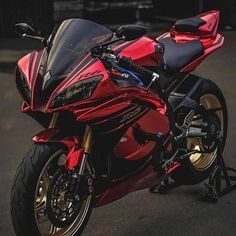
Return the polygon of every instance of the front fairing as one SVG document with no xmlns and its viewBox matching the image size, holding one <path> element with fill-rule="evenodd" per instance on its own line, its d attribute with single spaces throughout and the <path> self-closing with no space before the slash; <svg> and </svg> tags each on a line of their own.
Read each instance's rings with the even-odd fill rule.
<svg viewBox="0 0 236 236">
<path fill-rule="evenodd" d="M 47 50 L 47 59 L 44 65 L 43 86 L 43 90 L 47 90 L 49 87 L 59 83 L 69 75 L 86 56 L 90 53 L 90 49 L 95 46 L 110 39 L 114 35 L 111 31 L 104 27 L 96 23 L 89 21 L 81 19 L 70 19 L 64 21 L 53 33 L 50 38 L 50 44 Z"/>
<path fill-rule="evenodd" d="M 113 35 L 111 31 L 95 23 L 89 21 L 77 19 L 64 21 L 58 29 L 52 35 L 50 39 L 51 44 L 50 48 L 46 48 L 39 52 L 34 52 L 24 57 L 18 62 L 18 66 L 25 76 L 31 91 L 31 104 L 25 105 L 23 110 L 39 111 L 48 113 L 60 110 L 72 110 L 79 105 L 88 107 L 91 104 L 103 102 L 107 99 L 111 99 L 122 94 L 121 89 L 111 80 L 110 75 L 100 60 L 92 57 L 90 52 L 90 48 L 103 41 L 109 40 Z M 121 56 L 129 56 L 133 58 L 139 65 L 155 67 L 158 65 L 158 55 L 156 55 L 156 41 L 149 38 L 144 37 L 137 40 L 114 45 L 114 49 L 115 53 Z M 88 79 L 97 75 L 102 75 L 103 78 L 95 90 L 89 98 L 83 101 L 79 100 L 72 104 L 51 109 L 50 105 L 56 96 L 61 93 L 74 84 Z"/>
<path fill-rule="evenodd" d="M 90 75 L 93 76 L 99 73 L 104 73 L 107 78 L 106 70 L 101 62 L 97 67 L 92 65 L 98 61 L 91 56 L 90 49 L 100 43 L 110 39 L 114 35 L 111 31 L 100 25 L 86 20 L 78 19 L 71 19 L 63 22 L 54 32 L 49 38 L 50 44 L 48 47 L 39 52 L 36 51 L 29 54 L 24 57 L 19 61 L 17 70 L 19 70 L 25 78 L 31 93 L 31 100 L 29 105 L 32 111 L 39 110 L 44 111 L 50 99 L 62 89 L 67 88 L 64 86 L 78 82 L 80 80 L 87 79 Z"/>
</svg>

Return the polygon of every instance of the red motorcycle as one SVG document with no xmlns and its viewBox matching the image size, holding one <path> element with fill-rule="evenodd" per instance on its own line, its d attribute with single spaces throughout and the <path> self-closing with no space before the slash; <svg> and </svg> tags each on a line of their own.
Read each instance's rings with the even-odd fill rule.
<svg viewBox="0 0 236 236">
<path fill-rule="evenodd" d="M 34 35 L 34 30 L 24 22 L 16 25 L 16 32 L 26 38 L 40 40 L 45 47 L 42 51 L 34 51 L 23 57 L 18 63 L 16 69 L 16 85 L 23 99 L 22 111 L 37 120 L 45 129 L 33 138 L 33 143 L 17 171 L 11 193 L 11 216 L 16 235 L 28 236 L 37 235 L 80 235 L 88 221 L 92 209 L 115 201 L 134 191 L 156 186 L 169 177 L 181 184 L 196 184 L 208 177 L 216 164 L 219 136 L 223 148 L 227 134 L 227 110 L 224 98 L 219 88 L 212 81 L 201 78 L 190 73 L 210 54 L 222 45 L 225 39 L 218 33 L 219 11 L 212 11 L 190 18 L 179 20 L 174 24 L 170 31 L 157 38 L 153 36 L 145 36 L 146 28 L 136 25 L 123 25 L 115 33 L 96 23 L 81 19 L 67 19 L 46 39 Z"/>
</svg>

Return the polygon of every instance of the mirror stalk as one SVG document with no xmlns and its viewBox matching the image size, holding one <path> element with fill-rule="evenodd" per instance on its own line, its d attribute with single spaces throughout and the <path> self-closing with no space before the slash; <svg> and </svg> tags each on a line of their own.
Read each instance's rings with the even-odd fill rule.
<svg viewBox="0 0 236 236">
<path fill-rule="evenodd" d="M 107 49 L 108 46 L 117 42 L 125 40 L 125 38 L 123 37 L 121 38 L 116 39 L 103 43 L 102 43 L 95 47 L 91 49 L 91 53 L 95 55 L 98 55 L 106 51 L 104 50 Z"/>
<path fill-rule="evenodd" d="M 37 36 L 33 36 L 25 34 L 22 34 L 23 39 L 24 38 L 27 38 L 39 41 L 43 43 L 45 45 L 43 46 L 48 46 L 48 42 L 46 38 L 41 37 Z"/>
</svg>

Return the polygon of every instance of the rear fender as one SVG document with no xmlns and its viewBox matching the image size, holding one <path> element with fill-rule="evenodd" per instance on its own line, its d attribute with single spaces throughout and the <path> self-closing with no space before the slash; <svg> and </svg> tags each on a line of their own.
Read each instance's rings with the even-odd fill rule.
<svg viewBox="0 0 236 236">
<path fill-rule="evenodd" d="M 82 139 L 80 137 L 76 136 L 71 136 L 69 137 L 64 135 L 58 130 L 53 128 L 49 128 L 49 129 L 44 130 L 34 136 L 32 140 L 36 143 L 60 143 L 64 145 L 67 149 L 68 151 L 67 158 L 65 162 L 65 165 L 68 170 L 72 170 L 77 166 L 80 164 L 80 159 L 81 161 L 84 152 L 83 149 L 80 144 Z"/>
</svg>

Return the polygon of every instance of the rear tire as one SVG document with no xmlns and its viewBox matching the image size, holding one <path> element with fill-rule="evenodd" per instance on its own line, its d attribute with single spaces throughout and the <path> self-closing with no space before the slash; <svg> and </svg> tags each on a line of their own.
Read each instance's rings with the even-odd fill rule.
<svg viewBox="0 0 236 236">
<path fill-rule="evenodd" d="M 44 180 L 42 174 L 45 169 L 49 164 L 49 160 L 55 160 L 50 158 L 58 158 L 66 152 L 60 144 L 53 145 L 47 144 L 33 144 L 26 155 L 24 159 L 18 168 L 15 177 L 11 193 L 11 216 L 14 229 L 17 236 L 32 236 L 49 235 L 53 236 L 55 230 L 55 235 L 68 235 L 79 236 L 82 232 L 88 221 L 93 207 L 93 201 L 92 194 L 85 213 L 83 220 L 77 229 L 74 225 L 74 230 L 70 230 L 66 231 L 65 229 L 61 229 L 53 227 L 47 216 L 46 209 L 42 208 L 42 214 L 45 214 L 45 217 L 40 218 L 37 212 L 36 215 L 36 197 L 39 191 L 38 187 L 38 183 L 42 184 L 41 191 L 47 191 L 47 189 L 44 189 Z M 39 227 L 40 225 L 39 220 L 44 220 L 49 222 L 47 227 L 50 228 L 51 232 L 45 233 Z M 44 198 L 47 194 L 44 196 L 42 195 L 41 201 L 46 201 Z M 55 171 L 58 166 L 55 166 Z M 42 203 L 43 207 L 44 207 L 44 203 Z M 45 182 L 46 185 L 46 179 Z"/>
<path fill-rule="evenodd" d="M 172 175 L 172 178 L 176 181 L 182 184 L 196 184 L 202 181 L 208 177 L 215 166 L 216 162 L 217 149 L 210 154 L 208 156 L 204 154 L 198 155 L 193 155 L 188 158 L 184 159 L 181 164 L 182 164 L 180 168 L 175 171 Z M 223 136 L 222 144 L 224 149 L 227 136 L 228 122 L 227 109 L 224 97 L 221 91 L 217 85 L 211 81 L 207 80 L 204 80 L 204 84 L 201 91 L 196 99 L 203 105 L 208 108 L 218 108 L 210 106 L 219 106 L 223 109 L 221 111 L 217 111 L 216 113 L 220 121 L 221 128 Z M 184 143 L 183 147 L 189 147 L 189 140 Z M 196 146 L 199 145 L 200 147 L 199 141 L 195 141 L 196 148 L 200 148 Z M 194 143 L 192 140 L 190 143 Z"/>
</svg>

